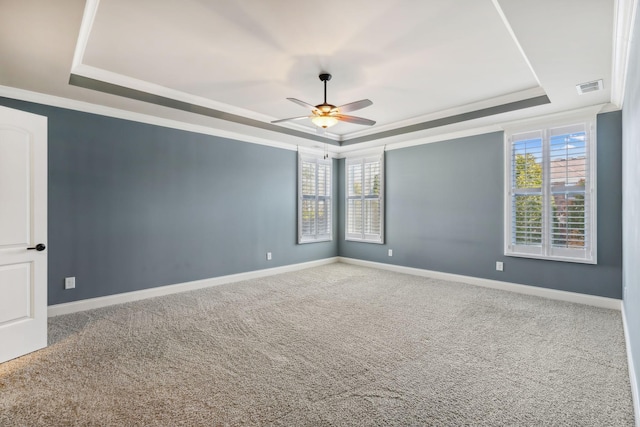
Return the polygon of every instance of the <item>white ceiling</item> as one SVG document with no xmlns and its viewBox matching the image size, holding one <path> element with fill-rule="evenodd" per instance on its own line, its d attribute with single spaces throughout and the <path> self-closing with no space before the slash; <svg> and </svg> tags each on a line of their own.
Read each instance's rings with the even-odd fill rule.
<svg viewBox="0 0 640 427">
<path fill-rule="evenodd" d="M 0 0 L 0 85 L 90 103 L 216 129 L 247 137 L 297 144 L 308 137 L 317 141 L 327 138 L 346 143 L 356 138 L 380 144 L 392 139 L 416 138 L 465 128 L 492 125 L 505 121 L 610 103 L 617 75 L 613 74 L 615 0 L 394 0 L 364 1 L 241 0 L 227 1 L 187 0 L 89 0 L 86 4 L 81 0 Z M 371 127 L 340 123 L 321 136 L 308 120 L 273 126 L 271 120 L 307 114 L 307 110 L 285 99 L 291 96 L 315 105 L 322 102 L 321 71 L 334 75 L 328 86 L 328 102 L 339 105 L 366 98 L 373 100 L 373 106 L 352 113 L 378 122 Z M 425 122 L 542 96 L 550 98 L 547 104 L 436 127 L 415 128 Z M 575 84 L 604 79 L 603 91 L 578 96 Z M 135 93 L 151 94 L 164 102 L 150 103 L 136 98 Z M 206 107 L 197 114 L 186 111 L 184 106 Z M 89 84 L 70 84 L 71 73 Z M 119 95 L 112 94 L 114 86 L 98 86 L 102 81 L 119 87 Z M 171 109 L 171 100 L 178 101 L 182 107 Z"/>
</svg>

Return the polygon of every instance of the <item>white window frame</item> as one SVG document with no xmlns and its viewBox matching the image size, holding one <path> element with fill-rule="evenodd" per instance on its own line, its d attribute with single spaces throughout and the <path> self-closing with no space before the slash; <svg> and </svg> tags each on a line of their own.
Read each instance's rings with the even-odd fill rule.
<svg viewBox="0 0 640 427">
<path fill-rule="evenodd" d="M 325 158 L 311 154 L 303 153 L 298 152 L 298 159 L 298 244 L 332 241 L 333 237 L 333 199 L 332 195 L 333 191 L 333 162 L 331 158 Z M 303 234 L 303 200 L 312 200 L 315 207 L 314 209 L 315 215 L 314 221 L 316 226 L 314 234 Z M 303 163 L 310 163 L 316 165 L 314 177 L 315 181 L 314 187 L 315 189 L 314 194 L 303 194 Z M 329 207 L 327 211 L 329 216 L 328 233 L 320 233 L 317 226 L 318 222 L 318 207 L 320 200 L 326 203 Z M 329 166 L 329 171 L 328 194 L 324 195 L 320 195 L 318 183 L 319 169 L 320 165 L 325 166 Z"/>
<path fill-rule="evenodd" d="M 384 243 L 385 191 L 385 177 L 384 150 L 378 153 L 360 156 L 358 157 L 348 157 L 345 161 L 345 240 L 351 241 L 380 244 Z M 364 172 L 365 163 L 380 163 L 379 195 L 375 197 L 371 195 L 366 195 L 363 190 L 361 196 L 349 196 L 350 182 L 349 166 L 355 164 L 361 164 Z M 350 232 L 349 227 L 350 206 L 349 199 L 358 199 L 362 200 L 360 213 L 354 213 L 360 217 L 362 225 L 365 223 L 365 200 L 378 199 L 380 208 L 379 216 L 380 222 L 379 227 L 380 233 L 376 234 L 366 233 L 364 225 L 361 233 L 356 233 Z M 364 181 L 365 175 L 363 171 L 362 175 L 361 188 L 365 188 Z"/>
<path fill-rule="evenodd" d="M 504 255 L 509 256 L 579 263 L 597 264 L 597 196 L 596 192 L 597 182 L 596 159 L 596 118 L 592 114 L 553 119 L 516 126 L 505 129 L 504 154 L 505 175 L 504 204 Z M 585 238 L 586 244 L 584 249 L 553 247 L 551 243 L 552 237 L 552 213 L 550 167 L 550 138 L 554 129 L 570 128 L 574 127 L 583 126 L 587 136 L 586 146 L 587 166 L 585 189 Z M 512 143 L 518 140 L 519 136 L 536 133 L 542 136 L 543 144 L 543 181 L 542 186 L 543 208 L 542 244 L 538 246 L 530 245 L 516 245 L 514 241 L 515 222 L 512 199 L 515 187 L 513 181 L 516 173 L 512 170 Z"/>
</svg>

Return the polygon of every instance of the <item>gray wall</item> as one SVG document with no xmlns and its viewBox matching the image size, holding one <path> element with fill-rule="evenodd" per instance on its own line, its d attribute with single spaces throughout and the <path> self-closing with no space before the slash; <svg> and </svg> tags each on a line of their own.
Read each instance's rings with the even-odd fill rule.
<svg viewBox="0 0 640 427">
<path fill-rule="evenodd" d="M 636 384 L 640 386 L 640 8 L 636 10 L 634 34 L 632 36 L 631 52 L 627 77 L 627 84 L 623 108 L 623 226 L 624 233 L 623 242 L 623 265 L 624 305 L 629 338 L 628 346 L 630 347 L 636 375 Z M 640 413 L 636 413 L 636 417 L 640 418 Z M 640 395 L 635 397 L 640 400 Z"/>
<path fill-rule="evenodd" d="M 503 191 L 504 187 L 503 134 L 499 132 L 389 151 L 386 154 L 386 212 L 385 245 L 379 245 L 344 241 L 344 226 L 340 227 L 339 255 L 347 257 L 405 266 L 615 298 L 622 297 L 621 192 L 621 112 L 598 115 L 597 169 L 598 215 L 598 265 L 592 265 L 509 257 L 503 256 Z M 495 261 L 504 261 L 504 272 L 496 272 Z M 344 200 L 344 179 L 340 179 L 340 200 Z M 393 257 L 388 257 L 387 249 L 393 249 Z M 340 217 L 344 219 L 344 209 L 341 205 Z M 342 160 L 340 170 L 345 166 Z"/>
<path fill-rule="evenodd" d="M 332 242 L 297 245 L 296 204 L 296 152 L 57 108 L 0 98 L 0 104 L 46 116 L 49 124 L 49 182 L 48 215 L 49 305 L 107 295 L 332 257 L 338 252 L 336 239 Z M 63 279 L 67 276 L 76 276 L 76 290 L 64 290 Z M 273 252 L 273 261 L 266 261 L 266 251 Z M 337 181 L 333 191 L 337 195 Z"/>
<path fill-rule="evenodd" d="M 335 237 L 333 242 L 296 245 L 296 152 L 30 103 L 0 98 L 0 104 L 49 117 L 49 304 L 59 303 L 337 256 L 341 256 L 617 298 L 621 298 L 621 112 L 608 113 L 598 116 L 598 266 L 508 257 L 503 256 L 503 137 L 499 132 L 386 152 L 386 216 L 385 245 L 379 245 L 344 241 L 344 161 L 336 162 L 334 188 Z M 63 277 L 76 276 L 77 289 L 64 291 Z M 495 272 L 495 261 L 504 261 L 505 272 Z M 266 262 L 265 252 L 273 252 L 274 261 Z M 394 249 L 394 257 L 387 257 L 387 248 Z"/>
</svg>

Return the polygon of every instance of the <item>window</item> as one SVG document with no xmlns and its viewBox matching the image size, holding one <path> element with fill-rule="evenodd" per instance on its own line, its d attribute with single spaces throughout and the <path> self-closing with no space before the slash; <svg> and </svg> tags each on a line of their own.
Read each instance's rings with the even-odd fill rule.
<svg viewBox="0 0 640 427">
<path fill-rule="evenodd" d="M 332 200 L 331 196 L 332 184 L 332 160 L 299 154 L 298 160 L 298 243 L 305 243 L 332 240 Z"/>
<path fill-rule="evenodd" d="M 384 153 L 375 156 L 349 159 L 346 160 L 346 232 L 345 239 L 349 240 L 376 243 L 383 243 L 384 205 Z"/>
<path fill-rule="evenodd" d="M 517 133 L 506 133 L 507 180 L 505 242 L 505 254 L 508 255 L 588 263 L 596 263 L 596 225 L 595 216 L 596 208 L 595 185 L 595 136 L 593 120 L 583 120 L 566 123 L 557 126 L 533 129 Z"/>
</svg>

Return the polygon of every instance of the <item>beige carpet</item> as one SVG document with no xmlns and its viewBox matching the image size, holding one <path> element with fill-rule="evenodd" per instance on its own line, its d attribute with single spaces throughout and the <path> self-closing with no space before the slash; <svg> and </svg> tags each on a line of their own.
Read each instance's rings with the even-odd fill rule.
<svg viewBox="0 0 640 427">
<path fill-rule="evenodd" d="M 0 365 L 0 426 L 112 425 L 116 426 L 241 425 L 324 426 L 415 425 L 454 426 L 630 426 L 634 423 L 620 312 L 342 264 L 334 264 L 308 270 L 52 318 L 49 327 L 51 345 L 46 349 Z"/>
</svg>

